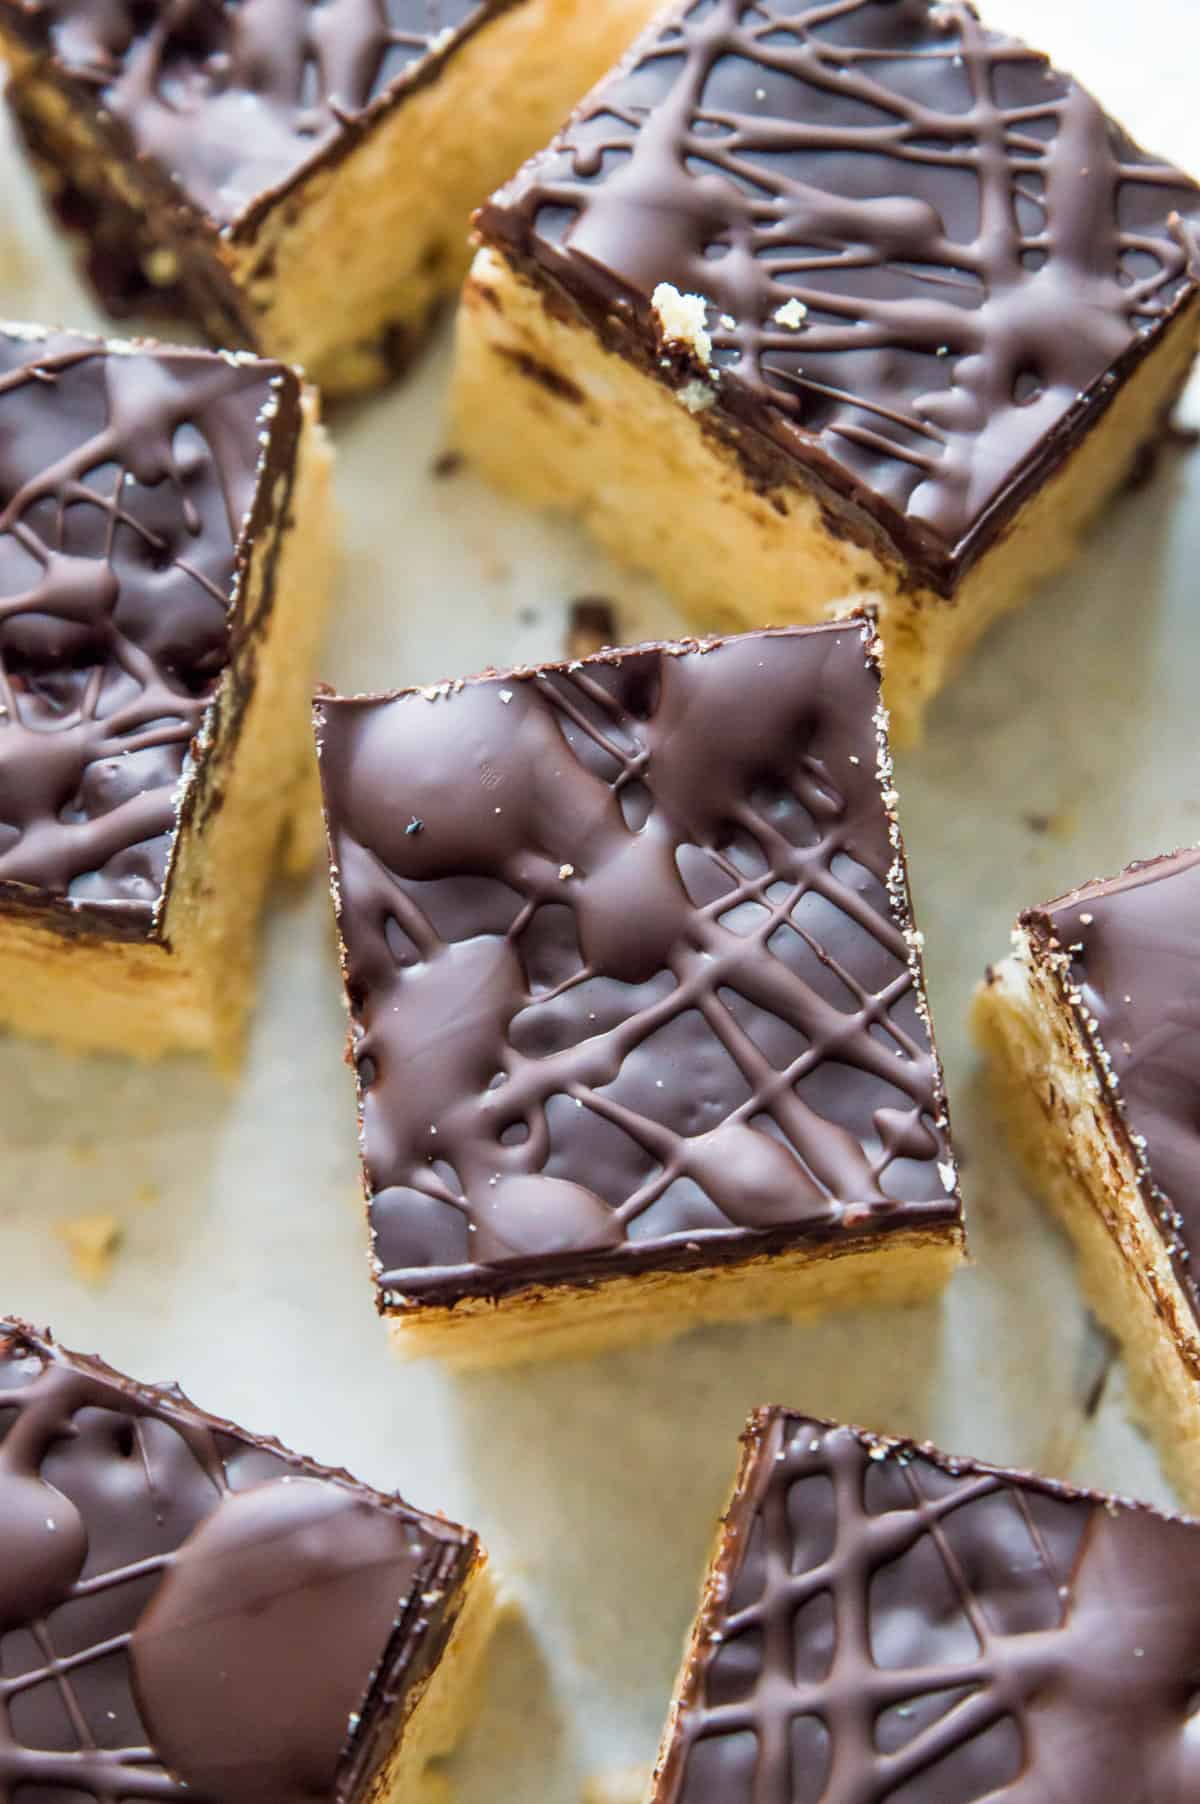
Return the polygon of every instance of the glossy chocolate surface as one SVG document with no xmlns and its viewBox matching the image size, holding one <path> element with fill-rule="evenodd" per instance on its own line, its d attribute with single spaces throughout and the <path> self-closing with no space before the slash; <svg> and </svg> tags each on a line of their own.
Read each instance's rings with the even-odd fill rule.
<svg viewBox="0 0 1200 1804">
<path fill-rule="evenodd" d="M 0 334 L 0 902 L 56 910 L 58 918 L 118 935 L 149 932 L 163 893 L 194 742 L 230 659 L 251 536 L 271 518 L 270 478 L 289 471 L 299 427 L 298 382 L 279 365 L 200 352 L 116 349 L 83 337 Z"/>
<path fill-rule="evenodd" d="M 739 1485 L 699 1617 L 653 1804 L 1001 1804 L 1191 1804 L 1200 1792 L 1200 1744 L 1193 1715 L 1200 1658 L 1200 1527 L 1129 1504 L 777 1411 L 761 1411 L 750 1421 Z"/>
<path fill-rule="evenodd" d="M 68 1353 L 19 1324 L 0 1321 L 0 1795 L 36 1804 L 196 1798 L 207 1804 L 317 1804 L 358 1797 L 385 1752 L 407 1687 L 425 1674 L 444 1643 L 474 1546 L 471 1536 L 195 1409 L 178 1390 L 138 1385 L 95 1360 Z"/>
<path fill-rule="evenodd" d="M 558 140 L 481 211 L 483 233 L 580 305 L 605 337 L 659 375 L 708 383 L 716 406 L 706 420 L 742 423 L 741 453 L 752 457 L 747 425 L 883 533 L 925 580 L 945 590 L 1089 422 L 1181 303 L 1196 297 L 1200 190 L 1183 174 L 1144 155 L 1077 84 L 1013 39 L 987 29 L 960 0 L 702 0 L 675 8 L 578 110 Z M 706 298 L 711 368 L 664 342 L 650 304 L 659 283 Z"/>
<path fill-rule="evenodd" d="M 863 622 L 637 649 L 385 698 L 319 701 L 317 723 L 360 1093 L 364 1158 L 383 1306 L 499 1293 L 533 1283 L 585 1281 L 658 1266 L 697 1267 L 811 1242 L 833 1245 L 898 1229 L 945 1230 L 959 1220 L 939 1069 L 930 1039 L 898 835 L 890 815 L 890 765 L 878 728 L 879 684 L 871 627 Z"/>
<path fill-rule="evenodd" d="M 1153 1218 L 1159 1223 L 1181 1284 L 1198 1314 L 1197 1263 L 1200 1259 L 1200 851 L 1190 850 L 1132 866 L 1118 878 L 1091 883 L 1022 918 L 1040 948 L 1051 952 L 1100 1075 L 1119 1112 L 1144 1181 Z"/>
<path fill-rule="evenodd" d="M 519 0 L 324 0 L 241 0 L 235 5 L 213 0 L 0 0 L 0 18 L 50 58 L 57 79 L 80 85 L 125 136 L 129 149 L 175 181 L 178 193 L 218 228 L 244 225 L 288 184 L 349 137 L 374 109 L 434 75 L 454 48 L 489 19 Z"/>
</svg>

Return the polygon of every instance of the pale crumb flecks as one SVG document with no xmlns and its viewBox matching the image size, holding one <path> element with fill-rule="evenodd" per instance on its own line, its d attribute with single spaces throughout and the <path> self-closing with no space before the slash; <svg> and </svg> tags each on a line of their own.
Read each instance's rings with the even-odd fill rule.
<svg viewBox="0 0 1200 1804">
<path fill-rule="evenodd" d="M 707 327 L 708 303 L 702 295 L 684 294 L 668 283 L 659 283 L 652 294 L 652 306 L 665 343 L 684 345 L 706 369 L 711 364 L 712 342 Z"/>
<path fill-rule="evenodd" d="M 80 1216 L 58 1225 L 54 1233 L 66 1246 L 76 1276 L 86 1283 L 97 1285 L 103 1283 L 109 1275 L 112 1262 L 121 1244 L 124 1232 L 113 1214 L 100 1212 Z"/>
<path fill-rule="evenodd" d="M 794 297 L 775 310 L 772 316 L 774 322 L 789 329 L 798 330 L 803 326 L 808 314 L 808 307 Z"/>
<path fill-rule="evenodd" d="M 708 410 L 715 404 L 716 396 L 712 388 L 700 380 L 692 380 L 676 391 L 676 397 L 691 414 L 698 414 Z"/>
</svg>

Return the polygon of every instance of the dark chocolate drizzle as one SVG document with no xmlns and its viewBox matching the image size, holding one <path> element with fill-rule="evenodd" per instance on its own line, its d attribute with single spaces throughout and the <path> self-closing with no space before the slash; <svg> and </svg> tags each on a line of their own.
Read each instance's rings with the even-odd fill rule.
<svg viewBox="0 0 1200 1804">
<path fill-rule="evenodd" d="M 443 1646 L 475 1544 L 469 1535 L 194 1408 L 178 1390 L 135 1384 L 94 1359 L 68 1353 L 18 1323 L 0 1321 L 0 1798 L 31 1804 L 199 1799 L 205 1804 L 323 1804 L 358 1795 L 395 1730 L 394 1712 Z"/>
<path fill-rule="evenodd" d="M 1094 881 L 1022 917 L 1040 954 L 1052 962 L 1094 1062 L 1102 1087 L 1116 1110 L 1141 1177 L 1149 1212 L 1159 1227 L 1185 1295 L 1200 1318 L 1200 1057 L 1200 850 L 1191 849 L 1131 866 L 1116 879 Z"/>
<path fill-rule="evenodd" d="M 704 1599 L 653 1804 L 1016 1804 L 1191 1804 L 1200 1792 L 1200 1742 L 1194 1717 L 1200 1652 L 1200 1526 L 1122 1502 L 775 1410 L 752 1418 L 739 1485 Z"/>
<path fill-rule="evenodd" d="M 328 0 L 317 6 L 306 0 L 0 0 L 0 15 L 53 61 L 58 76 L 85 85 L 106 117 L 123 130 L 136 157 L 148 159 L 176 182 L 179 193 L 217 227 L 244 227 L 289 185 L 354 131 L 378 104 L 395 99 L 419 81 L 431 79 L 454 48 L 515 0 Z"/>
<path fill-rule="evenodd" d="M 193 745 L 229 661 L 252 516 L 275 440 L 282 431 L 294 448 L 298 386 L 294 376 L 277 365 L 187 351 L 119 350 L 74 336 L 0 335 L 0 900 L 86 911 L 114 931 L 149 930 L 162 897 Z"/>
<path fill-rule="evenodd" d="M 837 1244 L 895 1229 L 946 1230 L 959 1219 L 939 1066 L 931 1043 L 898 833 L 890 820 L 890 766 L 878 724 L 879 680 L 870 625 L 852 620 L 838 626 L 628 651 L 388 698 L 319 701 L 317 725 L 350 1002 L 377 1270 L 384 1308 L 647 1269 L 735 1260 L 809 1241 Z"/>
<path fill-rule="evenodd" d="M 1114 389 L 1196 287 L 1200 190 L 1180 171 L 1147 157 L 1080 86 L 1017 41 L 984 28 L 971 5 L 947 0 L 701 0 L 674 8 L 579 109 L 558 139 L 480 212 L 483 235 L 544 272 L 627 351 L 631 338 L 652 371 L 710 382 L 717 410 L 754 426 L 876 521 L 931 582 L 945 588 Z M 706 297 L 713 350 L 710 370 L 663 342 L 649 304 L 659 282 Z M 776 318 L 791 300 L 808 310 L 795 326 Z"/>
</svg>

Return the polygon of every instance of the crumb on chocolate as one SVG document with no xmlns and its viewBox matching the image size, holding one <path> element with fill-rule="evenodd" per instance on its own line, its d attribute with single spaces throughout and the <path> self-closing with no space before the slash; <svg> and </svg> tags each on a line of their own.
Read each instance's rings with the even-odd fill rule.
<svg viewBox="0 0 1200 1804">
<path fill-rule="evenodd" d="M 716 397 L 712 388 L 700 380 L 692 380 L 676 391 L 676 397 L 689 413 L 698 414 L 706 411 L 715 404 Z"/>
<path fill-rule="evenodd" d="M 711 364 L 712 342 L 707 327 L 708 302 L 702 295 L 682 293 L 672 285 L 664 282 L 658 284 L 653 293 L 651 305 L 665 343 L 683 345 L 705 368 Z"/>
<path fill-rule="evenodd" d="M 797 331 L 803 326 L 808 314 L 808 307 L 803 303 L 794 297 L 776 309 L 772 316 L 775 323 Z"/>
</svg>

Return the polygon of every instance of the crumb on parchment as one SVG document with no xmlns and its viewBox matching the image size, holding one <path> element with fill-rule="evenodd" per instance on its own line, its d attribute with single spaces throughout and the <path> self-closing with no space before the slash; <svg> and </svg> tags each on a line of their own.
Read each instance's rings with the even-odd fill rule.
<svg viewBox="0 0 1200 1804">
<path fill-rule="evenodd" d="M 81 1215 L 57 1225 L 54 1233 L 65 1245 L 76 1276 L 86 1283 L 98 1285 L 106 1280 L 123 1238 L 123 1229 L 115 1216 L 107 1212 L 96 1212 Z"/>
<path fill-rule="evenodd" d="M 642 1804 L 650 1782 L 652 1767 L 635 1767 L 606 1771 L 592 1775 L 585 1783 L 581 1804 Z"/>
</svg>

